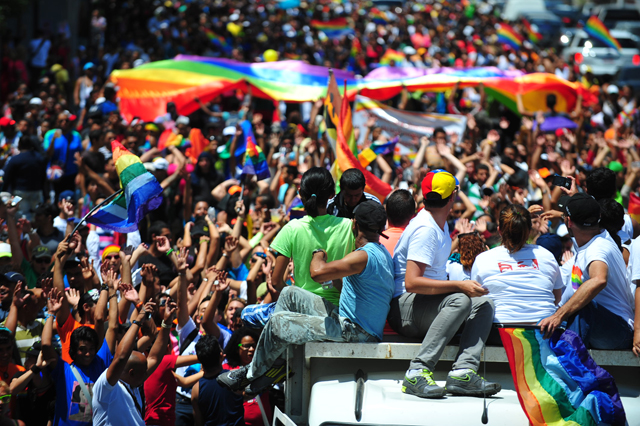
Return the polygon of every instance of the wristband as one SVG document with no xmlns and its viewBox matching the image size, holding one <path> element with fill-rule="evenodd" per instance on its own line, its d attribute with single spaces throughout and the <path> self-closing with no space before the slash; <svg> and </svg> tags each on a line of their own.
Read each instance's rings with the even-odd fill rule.
<svg viewBox="0 0 640 426">
<path fill-rule="evenodd" d="M 49 319 L 50 318 L 55 318 L 55 315 L 51 313 L 46 313 L 45 316 L 45 320 Z"/>
<path fill-rule="evenodd" d="M 203 282 L 208 282 L 209 280 L 209 279 L 205 277 L 203 278 L 202 279 Z"/>
<path fill-rule="evenodd" d="M 109 291 L 109 288 L 107 284 L 102 284 L 101 287 L 101 291 Z"/>
<path fill-rule="evenodd" d="M 141 321 L 135 320 L 133 320 L 132 323 L 132 325 L 138 325 L 136 326 L 141 327 L 141 323 L 142 325 Z"/>
<path fill-rule="evenodd" d="M 166 256 L 170 256 L 173 251 L 174 251 L 173 248 L 171 248 L 167 251 Z"/>
<path fill-rule="evenodd" d="M 161 325 L 161 327 L 167 329 L 171 329 L 171 325 L 170 323 L 168 324 L 164 322 L 166 321 L 162 320 Z"/>
<path fill-rule="evenodd" d="M 228 257 L 228 254 L 226 253 L 222 253 L 222 257 Z"/>
<path fill-rule="evenodd" d="M 142 302 L 139 302 L 139 303 L 135 305 L 135 308 L 140 311 L 143 306 L 144 306 Z"/>
</svg>

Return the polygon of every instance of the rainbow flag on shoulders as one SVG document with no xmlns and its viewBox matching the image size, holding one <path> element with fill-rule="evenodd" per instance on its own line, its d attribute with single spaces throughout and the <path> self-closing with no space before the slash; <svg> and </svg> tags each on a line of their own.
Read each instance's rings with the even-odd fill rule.
<svg viewBox="0 0 640 426">
<path fill-rule="evenodd" d="M 241 123 L 246 146 L 245 163 L 242 172 L 242 176 L 247 175 L 256 175 L 258 181 L 271 177 L 265 155 L 259 146 L 255 142 L 255 137 L 252 130 L 252 126 L 250 121 L 246 120 Z"/>
<path fill-rule="evenodd" d="M 87 222 L 91 223 L 100 227 L 122 233 L 132 232 L 138 229 L 138 223 L 145 215 L 159 207 L 162 202 L 162 188 L 154 176 L 146 170 L 139 158 L 131 153 L 119 142 L 113 140 L 112 145 L 113 158 L 123 192 L 113 200 L 101 207 L 87 218 Z"/>
<path fill-rule="evenodd" d="M 591 16 L 584 27 L 584 31 L 592 37 L 597 39 L 603 42 L 608 46 L 618 50 L 619 51 L 621 50 L 621 46 L 617 40 L 612 36 L 607 28 L 600 19 L 595 16 Z"/>
<path fill-rule="evenodd" d="M 515 50 L 519 50 L 522 46 L 523 41 L 522 36 L 518 33 L 509 25 L 504 23 L 499 23 L 497 31 L 498 41 L 509 46 Z"/>
<path fill-rule="evenodd" d="M 346 18 L 337 18 L 327 21 L 311 20 L 310 24 L 312 28 L 314 28 L 325 33 L 326 36 L 330 39 L 335 39 L 340 38 L 347 35 L 354 34 L 354 30 L 349 23 Z"/>
<path fill-rule="evenodd" d="M 626 417 L 619 393 L 613 378 L 608 372 L 596 364 L 577 334 L 569 330 L 563 332 L 558 329 L 550 339 L 544 339 L 539 330 L 518 328 L 507 328 L 498 330 L 505 348 L 520 403 L 532 426 L 566 426 L 625 425 Z"/>
</svg>

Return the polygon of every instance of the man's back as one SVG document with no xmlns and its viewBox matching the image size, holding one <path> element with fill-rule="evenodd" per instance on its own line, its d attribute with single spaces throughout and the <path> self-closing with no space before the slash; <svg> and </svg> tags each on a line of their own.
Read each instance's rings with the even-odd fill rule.
<svg viewBox="0 0 640 426">
<path fill-rule="evenodd" d="M 238 395 L 218 384 L 216 377 L 209 378 L 201 378 L 199 382 L 199 391 L 198 404 L 205 426 L 239 426 L 244 425 L 244 412 L 243 399 L 242 395 Z"/>
<path fill-rule="evenodd" d="M 366 252 L 368 256 L 367 264 L 361 273 L 344 278 L 340 301 L 340 315 L 348 318 L 362 327 L 369 333 L 381 339 L 384 326 L 389 309 L 395 286 L 393 260 L 385 247 L 378 243 L 368 243 L 363 247 L 358 249 Z"/>
<path fill-rule="evenodd" d="M 112 386 L 107 380 L 107 370 L 105 370 L 96 381 L 93 387 L 93 426 L 109 426 L 113 425 L 124 426 L 144 426 L 144 421 L 142 417 L 142 408 L 143 402 L 138 389 L 133 389 L 127 384 L 121 381 Z"/>
</svg>

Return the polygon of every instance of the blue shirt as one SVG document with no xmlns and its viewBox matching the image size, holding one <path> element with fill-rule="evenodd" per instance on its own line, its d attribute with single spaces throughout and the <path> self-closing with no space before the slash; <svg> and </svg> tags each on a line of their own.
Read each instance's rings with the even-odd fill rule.
<svg viewBox="0 0 640 426">
<path fill-rule="evenodd" d="M 359 274 L 348 276 L 343 279 L 343 286 L 340 298 L 339 316 L 347 318 L 361 326 L 370 334 L 382 340 L 383 331 L 394 290 L 394 269 L 393 260 L 385 247 L 378 243 L 368 243 L 355 251 L 365 251 L 368 256 L 367 264 L 364 270 Z"/>
<path fill-rule="evenodd" d="M 54 140 L 53 137 L 56 130 L 52 129 L 46 133 L 43 142 L 43 147 L 45 151 L 49 148 L 50 144 L 54 142 L 54 152 L 49 163 L 52 165 L 58 165 L 64 170 L 65 174 L 72 175 L 78 173 L 78 166 L 76 165 L 74 156 L 76 152 L 82 153 L 83 149 L 81 136 L 78 132 L 74 131 L 66 135 L 62 135 Z"/>
<path fill-rule="evenodd" d="M 56 400 L 54 422 L 54 426 L 90 426 L 92 423 L 92 415 L 89 403 L 76 380 L 69 364 L 58 357 L 56 366 L 51 373 L 53 381 L 56 387 Z M 102 346 L 89 366 L 83 367 L 76 365 L 77 369 L 90 392 L 95 382 L 99 377 L 109 366 L 113 360 L 113 356 L 110 351 L 106 340 L 104 340 Z"/>
</svg>

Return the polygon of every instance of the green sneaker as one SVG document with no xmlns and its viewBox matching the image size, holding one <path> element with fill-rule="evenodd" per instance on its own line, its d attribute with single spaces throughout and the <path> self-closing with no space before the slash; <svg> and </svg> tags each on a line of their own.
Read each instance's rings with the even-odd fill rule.
<svg viewBox="0 0 640 426">
<path fill-rule="evenodd" d="M 446 393 L 446 389 L 437 385 L 433 378 L 433 373 L 427 369 L 423 369 L 419 376 L 410 378 L 406 376 L 404 378 L 402 388 L 402 392 L 408 394 L 417 396 L 423 398 L 440 398 L 444 397 Z"/>
<path fill-rule="evenodd" d="M 501 389 L 501 385 L 498 383 L 489 382 L 472 370 L 459 376 L 454 376 L 449 373 L 446 383 L 446 388 L 448 392 L 454 395 L 479 397 L 496 395 Z"/>
</svg>

